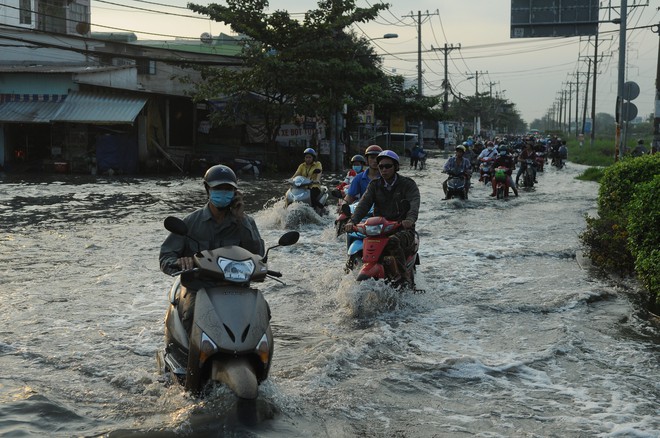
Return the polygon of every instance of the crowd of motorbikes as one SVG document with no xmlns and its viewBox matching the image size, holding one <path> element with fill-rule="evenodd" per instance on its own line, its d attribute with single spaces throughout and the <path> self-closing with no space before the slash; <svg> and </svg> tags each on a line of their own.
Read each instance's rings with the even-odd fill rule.
<svg viewBox="0 0 660 438">
<path fill-rule="evenodd" d="M 487 158 L 479 158 L 484 143 L 478 142 L 466 153 L 472 164 L 473 172 L 479 174 L 479 181 L 485 185 L 495 184 L 495 195 L 498 200 L 508 198 L 511 188 L 510 177 L 519 165 L 519 176 L 516 183 L 517 186 L 530 189 L 537 183 L 537 174 L 544 171 L 547 163 L 559 170 L 565 167 L 567 156 L 566 142 L 556 137 L 548 137 L 544 139 L 531 137 L 518 137 L 514 138 L 495 138 L 494 142 L 496 154 Z M 500 166 L 494 167 L 498 155 L 503 150 L 511 157 L 515 167 L 509 168 Z M 521 158 L 523 151 L 527 144 L 531 144 L 533 153 Z M 467 200 L 467 192 L 463 198 Z"/>
<path fill-rule="evenodd" d="M 268 254 L 271 249 L 295 244 L 299 238 L 298 231 L 291 231 L 283 234 L 277 245 L 268 249 L 263 257 L 238 246 L 229 246 L 197 252 L 194 256 L 194 268 L 173 273 L 174 280 L 169 291 L 169 304 L 165 320 L 165 348 L 157 353 L 159 369 L 194 394 L 201 394 L 216 381 L 225 385 L 243 402 L 257 399 L 259 384 L 267 379 L 272 361 L 274 340 L 270 325 L 271 313 L 269 305 L 261 292 L 253 285 L 269 278 L 277 280 L 283 274 L 267 269 Z M 398 289 L 415 291 L 415 270 L 420 261 L 418 256 L 419 236 L 415 235 L 414 247 L 401 267 L 386 250 L 389 239 L 402 226 L 401 221 L 411 206 L 403 201 L 401 218 L 392 220 L 374 215 L 373 207 L 366 217 L 348 231 L 344 227 L 358 203 L 344 203 L 345 181 L 331 191 L 322 186 L 319 200 L 326 210 L 330 196 L 337 198 L 336 237 L 346 234 L 346 273 L 354 272 L 357 282 L 369 279 L 381 280 Z M 566 152 L 561 150 L 562 142 L 557 140 L 534 143 L 534 157 L 518 163 L 524 167 L 521 177 L 523 187 L 534 187 L 537 172 L 542 172 L 548 161 L 559 170 L 564 167 Z M 497 199 L 508 197 L 510 169 L 494 168 L 495 159 L 478 159 L 481 144 L 476 142 L 467 147 L 473 170 L 484 185 L 496 184 Z M 285 209 L 297 202 L 312 207 L 310 187 L 313 181 L 297 175 L 289 181 L 290 185 L 285 196 Z M 192 327 L 189 331 L 184 328 L 182 311 L 179 305 L 183 296 L 191 290 L 196 291 Z M 463 175 L 449 175 L 448 188 L 450 193 L 463 199 L 468 199 L 469 186 Z M 168 217 L 163 224 L 169 232 L 190 238 L 186 224 L 180 219 Z M 514 156 L 515 163 L 525 142 L 511 139 L 496 139 L 498 148 L 504 148 Z M 328 212 L 315 210 L 320 216 Z"/>
</svg>

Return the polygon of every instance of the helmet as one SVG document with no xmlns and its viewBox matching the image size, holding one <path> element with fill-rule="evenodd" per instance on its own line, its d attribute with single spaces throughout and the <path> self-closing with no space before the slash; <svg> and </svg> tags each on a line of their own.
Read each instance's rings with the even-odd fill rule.
<svg viewBox="0 0 660 438">
<path fill-rule="evenodd" d="M 460 145 L 458 146 L 457 146 L 455 150 L 458 151 L 460 151 L 465 152 L 466 150 L 465 146 L 461 145 Z"/>
<path fill-rule="evenodd" d="M 375 145 L 371 145 L 366 148 L 365 153 L 366 156 L 372 155 L 376 155 L 380 154 L 383 150 L 380 146 L 373 144 Z"/>
<path fill-rule="evenodd" d="M 238 188 L 237 182 L 237 178 L 233 170 L 227 166 L 223 165 L 215 165 L 208 169 L 204 176 L 204 184 L 208 187 L 215 187 L 222 184 L 228 184 L 234 187 L 234 188 Z"/>
<path fill-rule="evenodd" d="M 396 162 L 397 166 L 399 163 L 399 156 L 393 151 L 389 150 L 385 150 L 380 153 L 379 153 L 377 157 L 377 161 L 379 162 L 384 158 L 389 158 Z"/>
<path fill-rule="evenodd" d="M 303 153 L 305 155 L 312 155 L 316 160 L 317 155 L 315 150 L 312 148 L 306 148 Z"/>
<path fill-rule="evenodd" d="M 356 162 L 360 162 L 364 164 L 366 164 L 366 162 L 365 158 L 361 155 L 357 154 L 352 157 L 350 161 L 352 162 L 350 163 Z"/>
</svg>

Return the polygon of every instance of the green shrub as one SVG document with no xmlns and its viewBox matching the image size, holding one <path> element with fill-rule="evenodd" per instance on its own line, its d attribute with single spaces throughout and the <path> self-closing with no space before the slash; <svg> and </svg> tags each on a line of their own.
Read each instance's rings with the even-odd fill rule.
<svg viewBox="0 0 660 438">
<path fill-rule="evenodd" d="M 596 266 L 607 271 L 623 275 L 633 275 L 638 256 L 633 256 L 630 246 L 639 242 L 644 242 L 648 233 L 656 233 L 657 225 L 650 227 L 651 222 L 640 223 L 640 216 L 650 214 L 646 209 L 657 207 L 646 198 L 654 196 L 652 187 L 641 191 L 644 195 L 638 194 L 637 207 L 631 240 L 631 232 L 629 226 L 629 214 L 634 195 L 640 191 L 640 186 L 653 180 L 660 169 L 660 154 L 635 158 L 627 158 L 605 169 L 599 191 L 597 218 L 586 218 L 587 227 L 580 237 L 586 248 L 586 252 Z M 648 253 L 644 252 L 643 259 Z"/>
<path fill-rule="evenodd" d="M 658 172 L 660 168 L 660 154 L 656 154 L 635 158 L 626 158 L 607 168 L 604 173 L 601 183 L 598 200 L 599 214 L 607 211 L 618 212 L 626 210 L 626 206 L 631 200 L 633 195 L 637 189 L 637 185 L 646 182 L 651 181 Z"/>
<path fill-rule="evenodd" d="M 585 247 L 585 253 L 591 260 L 595 266 L 607 272 L 611 272 L 625 276 L 634 274 L 634 259 L 628 247 L 628 233 L 626 227 L 626 216 L 610 214 L 594 218 L 585 215 L 586 225 L 586 230 L 579 236 Z"/>
<path fill-rule="evenodd" d="M 635 269 L 639 279 L 649 292 L 656 297 L 656 302 L 660 303 L 660 231 L 657 226 L 660 222 L 660 174 L 656 174 L 652 181 L 636 186 L 636 192 L 632 200 L 629 204 L 627 232 L 628 230 L 628 247 L 635 262 Z"/>
<path fill-rule="evenodd" d="M 599 182 L 603 176 L 604 172 L 604 168 L 598 167 L 589 167 L 580 175 L 575 178 L 583 181 L 592 181 Z"/>
</svg>

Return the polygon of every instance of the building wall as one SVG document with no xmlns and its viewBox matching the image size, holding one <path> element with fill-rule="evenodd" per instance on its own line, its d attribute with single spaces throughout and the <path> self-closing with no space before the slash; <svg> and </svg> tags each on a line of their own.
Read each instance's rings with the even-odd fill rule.
<svg viewBox="0 0 660 438">
<path fill-rule="evenodd" d="M 0 94 L 38 94 L 67 95 L 70 89 L 77 90 L 77 86 L 71 81 L 71 74 L 63 74 L 59 75 L 55 74 L 44 75 L 43 73 L 23 73 L 17 74 L 0 74 Z"/>
</svg>

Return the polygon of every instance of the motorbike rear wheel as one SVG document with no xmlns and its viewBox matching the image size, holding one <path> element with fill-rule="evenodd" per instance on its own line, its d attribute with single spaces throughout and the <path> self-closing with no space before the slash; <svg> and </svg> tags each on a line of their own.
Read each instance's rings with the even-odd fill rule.
<svg viewBox="0 0 660 438">
<path fill-rule="evenodd" d="M 503 199 L 505 194 L 505 188 L 502 186 L 498 186 L 497 189 L 497 199 Z"/>
</svg>

